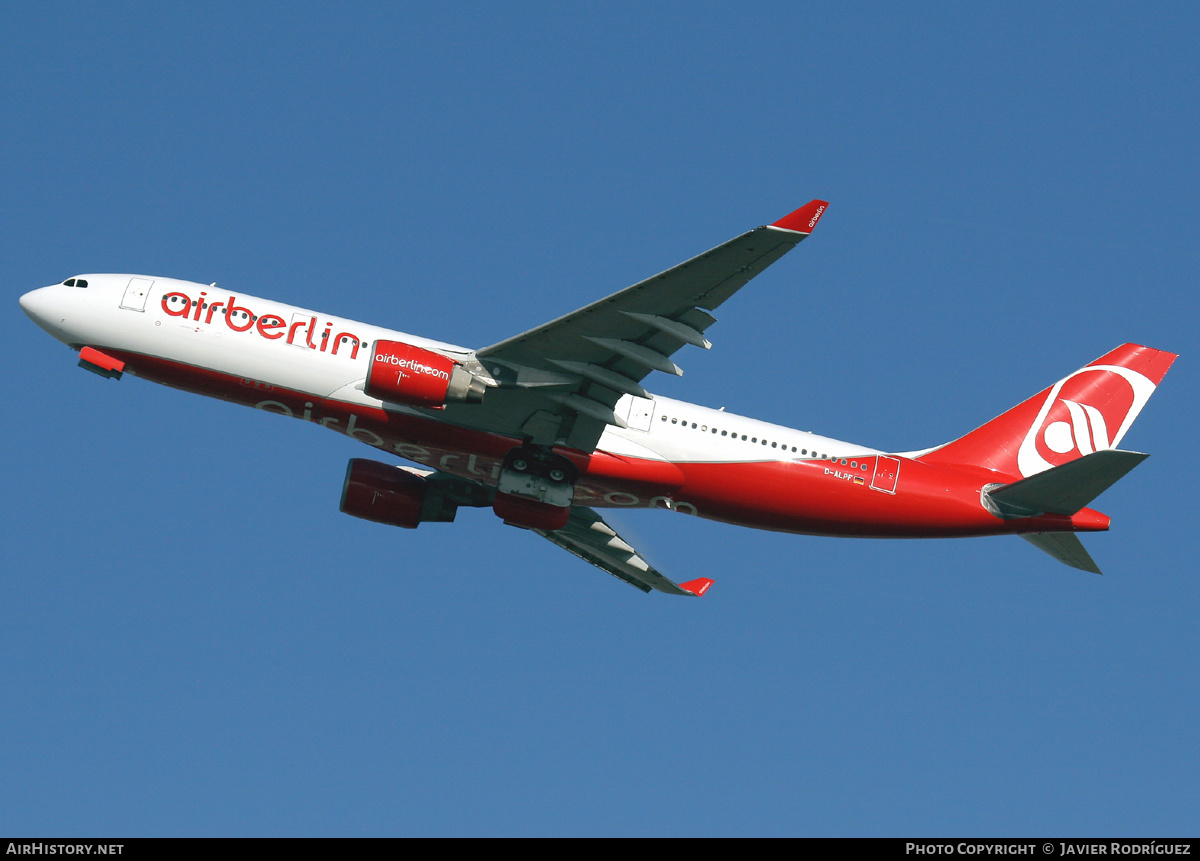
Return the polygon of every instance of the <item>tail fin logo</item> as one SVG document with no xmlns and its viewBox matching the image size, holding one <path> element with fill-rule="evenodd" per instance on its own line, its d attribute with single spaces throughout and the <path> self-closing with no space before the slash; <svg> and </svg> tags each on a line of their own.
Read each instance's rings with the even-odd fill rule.
<svg viewBox="0 0 1200 861">
<path fill-rule="evenodd" d="M 1080 370 L 1055 384 L 1048 392 L 1036 418 L 1020 445 L 1016 462 L 1021 475 L 1027 477 L 1094 452 L 1115 447 L 1123 437 L 1155 389 L 1155 384 L 1145 376 L 1128 368 L 1112 365 L 1091 365 Z"/>
<path fill-rule="evenodd" d="M 1076 449 L 1083 455 L 1110 448 L 1106 422 L 1102 413 L 1094 407 L 1063 398 L 1060 402 L 1066 406 L 1071 421 L 1055 420 L 1046 425 L 1043 434 L 1043 440 L 1048 448 L 1056 454 L 1067 454 Z"/>
</svg>

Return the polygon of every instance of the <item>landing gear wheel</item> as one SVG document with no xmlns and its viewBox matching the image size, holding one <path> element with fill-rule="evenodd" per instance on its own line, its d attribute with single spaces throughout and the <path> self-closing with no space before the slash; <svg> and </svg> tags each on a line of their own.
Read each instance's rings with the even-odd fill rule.
<svg viewBox="0 0 1200 861">
<path fill-rule="evenodd" d="M 511 450 L 505 458 L 498 482 L 498 492 L 522 497 L 555 506 L 568 507 L 573 503 L 574 485 L 579 472 L 568 459 L 554 453 L 550 446 L 536 446 L 528 445 Z"/>
</svg>

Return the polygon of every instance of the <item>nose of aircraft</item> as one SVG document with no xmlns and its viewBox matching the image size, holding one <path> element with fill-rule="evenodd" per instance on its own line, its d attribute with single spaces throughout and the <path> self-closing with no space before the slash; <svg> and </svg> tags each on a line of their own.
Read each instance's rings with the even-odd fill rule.
<svg viewBox="0 0 1200 861">
<path fill-rule="evenodd" d="M 19 302 L 22 309 L 39 327 L 58 340 L 66 340 L 65 329 L 67 306 L 63 303 L 67 297 L 63 295 L 67 289 L 58 284 L 29 291 L 20 297 Z"/>
<path fill-rule="evenodd" d="M 20 297 L 19 302 L 22 309 L 28 316 L 36 322 L 41 322 L 47 316 L 48 308 L 48 293 L 52 290 L 49 286 L 28 292 Z"/>
</svg>

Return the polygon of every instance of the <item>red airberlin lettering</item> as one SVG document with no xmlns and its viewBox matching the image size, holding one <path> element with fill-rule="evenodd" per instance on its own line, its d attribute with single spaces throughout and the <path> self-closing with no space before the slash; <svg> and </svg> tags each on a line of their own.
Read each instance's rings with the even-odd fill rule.
<svg viewBox="0 0 1200 861">
<path fill-rule="evenodd" d="M 333 333 L 333 322 L 323 323 L 324 330 L 319 337 L 319 344 L 313 342 L 313 332 L 321 327 L 316 317 L 295 323 L 289 328 L 287 322 L 281 317 L 275 314 L 256 315 L 250 308 L 236 305 L 237 296 L 230 296 L 223 302 L 207 302 L 207 314 L 203 314 L 207 300 L 207 293 L 202 291 L 196 300 L 181 292 L 171 292 L 163 295 L 161 302 L 162 311 L 170 316 L 211 324 L 215 313 L 221 308 L 227 326 L 235 332 L 255 331 L 261 337 L 268 340 L 279 340 L 287 334 L 287 343 L 293 343 L 293 338 L 298 328 L 305 328 L 305 344 L 311 349 L 338 355 L 339 348 L 349 344 L 350 358 L 355 359 L 363 342 L 356 334 L 348 332 Z"/>
<path fill-rule="evenodd" d="M 254 317 L 248 308 L 242 308 L 235 305 L 236 299 L 235 295 L 228 298 L 227 308 L 227 312 L 224 316 L 228 326 L 235 331 L 240 332 L 246 331 L 252 327 L 254 323 Z M 233 323 L 235 316 L 243 318 L 245 322 L 243 325 Z"/>
<path fill-rule="evenodd" d="M 378 353 L 375 358 L 375 362 L 394 365 L 402 369 L 412 370 L 422 374 L 434 376 L 444 380 L 449 380 L 450 376 L 446 370 L 427 365 L 417 359 L 403 358 L 390 354 Z"/>
</svg>

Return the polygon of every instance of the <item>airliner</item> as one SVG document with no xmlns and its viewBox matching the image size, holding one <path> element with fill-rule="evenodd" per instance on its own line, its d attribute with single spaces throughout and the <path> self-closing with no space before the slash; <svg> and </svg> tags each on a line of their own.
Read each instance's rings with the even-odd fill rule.
<svg viewBox="0 0 1200 861">
<path fill-rule="evenodd" d="M 38 326 L 79 353 L 78 366 L 112 380 L 127 374 L 326 427 L 409 463 L 351 458 L 340 494 L 343 513 L 408 530 L 425 523 L 453 521 L 460 506 L 490 508 L 503 522 L 536 534 L 642 591 L 699 597 L 713 584 L 708 577 L 677 583 L 658 571 L 603 518 L 611 509 L 660 509 L 743 526 L 799 534 L 860 537 L 940 537 L 1016 534 L 1070 567 L 1101 573 L 1077 533 L 1108 530 L 1111 519 L 1087 505 L 1148 455 L 1116 448 L 1177 356 L 1137 344 L 1123 344 L 959 439 L 917 452 L 887 452 L 652 394 L 641 385 L 652 372 L 680 375 L 675 356 L 687 346 L 708 350 L 714 311 L 757 275 L 809 236 L 828 208 L 817 199 L 789 214 L 565 316 L 481 349 L 469 349 L 199 283 L 147 275 L 85 273 L 22 295 L 19 304 Z"/>
</svg>

